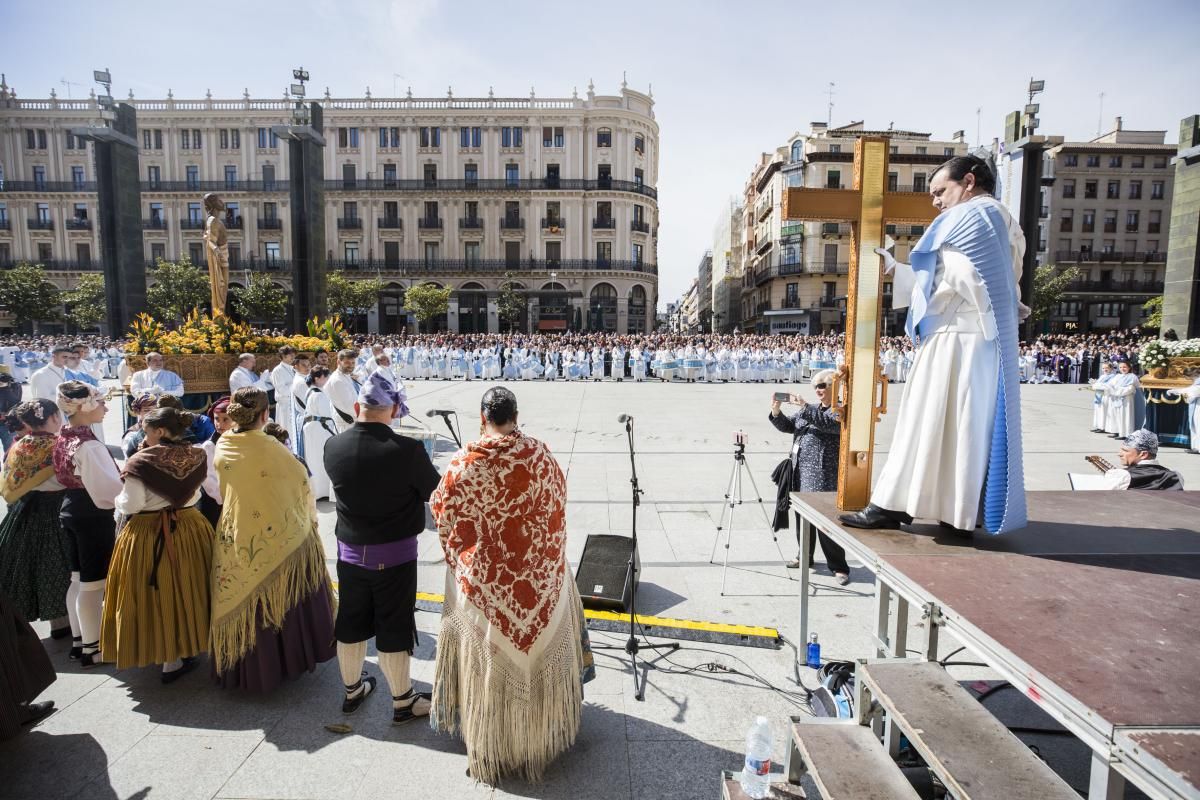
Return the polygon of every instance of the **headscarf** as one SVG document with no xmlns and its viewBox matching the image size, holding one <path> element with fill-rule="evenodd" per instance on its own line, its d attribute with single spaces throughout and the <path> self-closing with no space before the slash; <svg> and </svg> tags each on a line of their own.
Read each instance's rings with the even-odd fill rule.
<svg viewBox="0 0 1200 800">
<path fill-rule="evenodd" d="M 358 392 L 357 401 L 360 406 L 369 407 L 377 409 L 399 406 L 401 412 L 399 416 L 406 416 L 409 410 L 405 404 L 406 397 L 402 388 L 398 388 L 387 374 L 381 369 L 376 369 L 362 383 Z"/>
<path fill-rule="evenodd" d="M 61 393 L 61 383 L 59 388 L 56 392 L 56 403 L 67 417 L 71 417 L 78 413 L 91 411 L 98 407 L 104 395 L 103 391 L 96 387 L 88 384 L 89 393 L 87 397 L 81 398 L 69 398 Z"/>
<path fill-rule="evenodd" d="M 1151 458 L 1156 458 L 1159 447 L 1159 443 L 1157 435 L 1151 431 L 1143 428 L 1133 431 L 1126 438 L 1124 442 L 1125 446 L 1135 451 L 1148 453 Z"/>
</svg>

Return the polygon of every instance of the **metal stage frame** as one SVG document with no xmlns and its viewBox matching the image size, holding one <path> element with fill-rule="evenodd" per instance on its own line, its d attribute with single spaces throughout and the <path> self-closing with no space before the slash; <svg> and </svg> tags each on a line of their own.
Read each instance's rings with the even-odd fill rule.
<svg viewBox="0 0 1200 800">
<path fill-rule="evenodd" d="M 801 565 L 809 559 L 809 532 L 815 528 L 833 539 L 876 576 L 874 640 L 877 658 L 904 658 L 908 652 L 909 610 L 920 612 L 926 632 L 918 652 L 927 660 L 937 660 L 939 632 L 945 630 L 1092 749 L 1090 800 L 1119 800 L 1127 780 L 1156 800 L 1200 799 L 1200 492 L 1126 492 L 1027 492 L 1030 526 L 998 537 L 980 530 L 968 538 L 934 525 L 916 524 L 900 530 L 860 530 L 840 525 L 835 493 L 791 493 L 791 507 L 800 519 Z M 808 570 L 802 570 L 797 642 L 807 641 L 811 582 Z"/>
</svg>

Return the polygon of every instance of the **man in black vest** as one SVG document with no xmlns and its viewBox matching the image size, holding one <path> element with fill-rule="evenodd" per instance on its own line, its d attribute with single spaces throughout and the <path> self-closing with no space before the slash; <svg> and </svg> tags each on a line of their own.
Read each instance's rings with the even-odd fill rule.
<svg viewBox="0 0 1200 800">
<path fill-rule="evenodd" d="M 401 724 L 430 713 L 430 694 L 413 692 L 410 676 L 410 658 L 416 643 L 415 609 L 417 576 L 417 535 L 425 529 L 425 504 L 441 479 L 421 443 L 393 432 L 390 421 L 402 415 L 402 396 L 390 378 L 378 369 L 361 384 L 354 407 L 355 421 L 348 429 L 326 442 L 323 461 L 336 497 L 338 553 L 339 604 L 334 631 L 345 692 L 342 713 L 354 713 L 375 687 L 376 679 L 362 671 L 369 638 L 375 636 L 380 668 L 388 681 L 393 701 L 393 724 Z"/>
<path fill-rule="evenodd" d="M 1131 433 L 1120 448 L 1118 455 L 1123 466 L 1107 471 L 1104 477 L 1110 481 L 1109 489 L 1120 490 L 1130 489 L 1153 490 L 1184 490 L 1182 477 L 1176 472 L 1166 468 L 1157 462 L 1158 440 L 1154 433 L 1146 429 L 1140 429 Z"/>
</svg>

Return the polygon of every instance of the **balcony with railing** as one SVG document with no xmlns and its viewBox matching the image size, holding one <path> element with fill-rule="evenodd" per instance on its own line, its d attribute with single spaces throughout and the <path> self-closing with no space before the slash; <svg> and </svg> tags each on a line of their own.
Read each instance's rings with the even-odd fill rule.
<svg viewBox="0 0 1200 800">
<path fill-rule="evenodd" d="M 477 217 L 465 217 L 459 218 L 459 228 L 466 230 L 481 230 L 483 227 L 483 218 Z"/>
<path fill-rule="evenodd" d="M 440 231 L 443 227 L 443 222 L 442 218 L 426 217 L 420 217 L 418 220 L 418 227 L 422 230 L 435 230 Z"/>
<path fill-rule="evenodd" d="M 180 226 L 181 230 L 203 230 L 205 226 L 205 221 L 202 219 L 180 219 Z"/>
<path fill-rule="evenodd" d="M 926 225 L 908 225 L 890 224 L 885 226 L 885 232 L 887 235 L 903 237 L 919 237 L 924 234 Z"/>
<path fill-rule="evenodd" d="M 610 217 L 599 217 L 593 219 L 593 229 L 615 230 L 615 219 Z"/>
<path fill-rule="evenodd" d="M 565 229 L 566 223 L 564 218 L 556 216 L 557 217 L 547 217 L 541 219 L 541 229 L 553 232 Z"/>
<path fill-rule="evenodd" d="M 524 218 L 517 216 L 504 216 L 499 221 L 499 226 L 501 231 L 523 231 L 525 226 L 525 222 Z"/>
<path fill-rule="evenodd" d="M 804 228 L 803 223 L 794 223 L 781 226 L 780 243 L 790 243 L 803 240 L 804 234 Z"/>
<path fill-rule="evenodd" d="M 257 222 L 258 229 L 263 230 L 282 230 L 282 222 L 281 218 L 275 217 L 267 217 L 265 218 L 259 218 Z"/>
<path fill-rule="evenodd" d="M 44 260 L 32 259 L 8 259 L 0 263 L 0 269 L 11 269 L 22 263 L 39 264 L 49 271 L 103 271 L 103 263 L 97 259 L 80 260 L 48 259 Z"/>
<path fill-rule="evenodd" d="M 385 216 L 377 218 L 377 227 L 382 230 L 398 230 L 402 229 L 402 219 L 398 216 Z"/>
<path fill-rule="evenodd" d="M 647 221 L 634 219 L 630 222 L 631 231 L 642 233 L 649 233 L 650 227 L 649 223 Z"/>
<path fill-rule="evenodd" d="M 65 222 L 65 226 L 67 230 L 78 231 L 90 231 L 92 228 L 92 223 L 90 219 L 84 218 L 68 218 Z"/>
<path fill-rule="evenodd" d="M 362 219 L 356 216 L 349 216 L 347 217 L 341 217 L 337 218 L 337 226 L 339 230 L 360 230 L 362 227 Z"/>
<path fill-rule="evenodd" d="M 11 231 L 11 221 L 6 218 L 4 219 L 0 219 L 0 230 L 5 231 Z"/>
<path fill-rule="evenodd" d="M 1084 263 L 1166 263 L 1166 253 L 1160 252 L 1126 252 L 1120 251 L 1100 252 L 1085 250 L 1081 251 L 1055 251 L 1055 264 Z"/>
<path fill-rule="evenodd" d="M 756 315 L 762 315 L 766 311 L 771 310 L 772 306 L 771 301 L 759 302 L 761 303 L 756 304 L 755 309 Z"/>
<path fill-rule="evenodd" d="M 812 264 L 808 272 L 812 273 L 830 275 L 845 275 L 849 273 L 849 262 L 822 262 L 824 263 Z"/>
<path fill-rule="evenodd" d="M 382 192 L 496 192 L 507 193 L 537 191 L 608 191 L 627 192 L 657 199 L 657 190 L 640 182 L 611 179 L 571 179 L 551 178 L 499 179 L 443 179 L 439 178 L 393 179 L 325 179 L 325 191 Z"/>
<path fill-rule="evenodd" d="M 834 236 L 849 235 L 851 231 L 851 225 L 847 223 L 828 223 L 821 223 L 821 234 L 824 236 Z"/>
<path fill-rule="evenodd" d="M 58 193 L 69 192 L 94 193 L 96 189 L 96 183 L 92 181 L 36 181 L 2 180 L 0 184 L 0 192 Z"/>
<path fill-rule="evenodd" d="M 153 217 L 149 218 L 143 218 L 142 223 L 143 230 L 154 230 L 163 231 L 167 230 L 168 225 L 165 219 L 161 217 Z"/>
<path fill-rule="evenodd" d="M 232 230 L 242 230 L 244 227 L 244 221 L 243 217 L 239 215 L 240 216 L 226 217 L 223 221 L 226 228 Z"/>
<path fill-rule="evenodd" d="M 1105 222 L 1103 226 L 1103 232 L 1108 233 L 1117 233 L 1117 225 L 1115 221 L 1111 222 Z"/>
<path fill-rule="evenodd" d="M 27 222 L 29 230 L 48 231 L 52 231 L 54 228 L 54 222 L 50 219 L 29 218 Z"/>
<path fill-rule="evenodd" d="M 487 274 L 502 274 L 506 272 L 536 273 L 548 278 L 550 272 L 623 271 L 647 274 L 657 274 L 657 266 L 643 261 L 602 259 L 474 259 L 419 258 L 415 259 L 332 259 L 327 261 L 327 268 L 350 271 L 398 273 L 407 276 L 419 276 L 446 273 Z"/>
<path fill-rule="evenodd" d="M 1164 281 L 1146 281 L 1142 280 L 1124 281 L 1074 281 L 1068 284 L 1065 289 L 1065 293 L 1105 293 L 1162 295 L 1164 288 Z"/>
</svg>

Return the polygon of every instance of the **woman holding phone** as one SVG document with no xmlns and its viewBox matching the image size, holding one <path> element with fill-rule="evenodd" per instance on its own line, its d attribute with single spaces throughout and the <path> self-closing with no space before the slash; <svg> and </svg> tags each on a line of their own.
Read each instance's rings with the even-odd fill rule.
<svg viewBox="0 0 1200 800">
<path fill-rule="evenodd" d="M 787 417 L 781 411 L 782 393 L 776 393 L 771 406 L 769 420 L 777 430 L 794 436 L 790 456 L 792 471 L 791 490 L 801 492 L 817 492 L 836 491 L 839 457 L 840 421 L 831 407 L 831 386 L 835 373 L 827 368 L 813 375 L 812 382 L 817 398 L 817 403 L 810 403 L 796 394 L 790 394 L 788 402 L 799 406 L 799 411 Z M 819 532 L 820 543 L 829 568 L 840 585 L 849 584 L 849 570 L 844 549 L 831 540 L 825 533 Z M 800 562 L 798 558 L 787 565 L 791 568 L 800 568 Z M 810 568 L 814 548 L 811 540 L 809 546 Z M 798 538 L 801 526 L 797 518 L 796 528 Z"/>
</svg>

